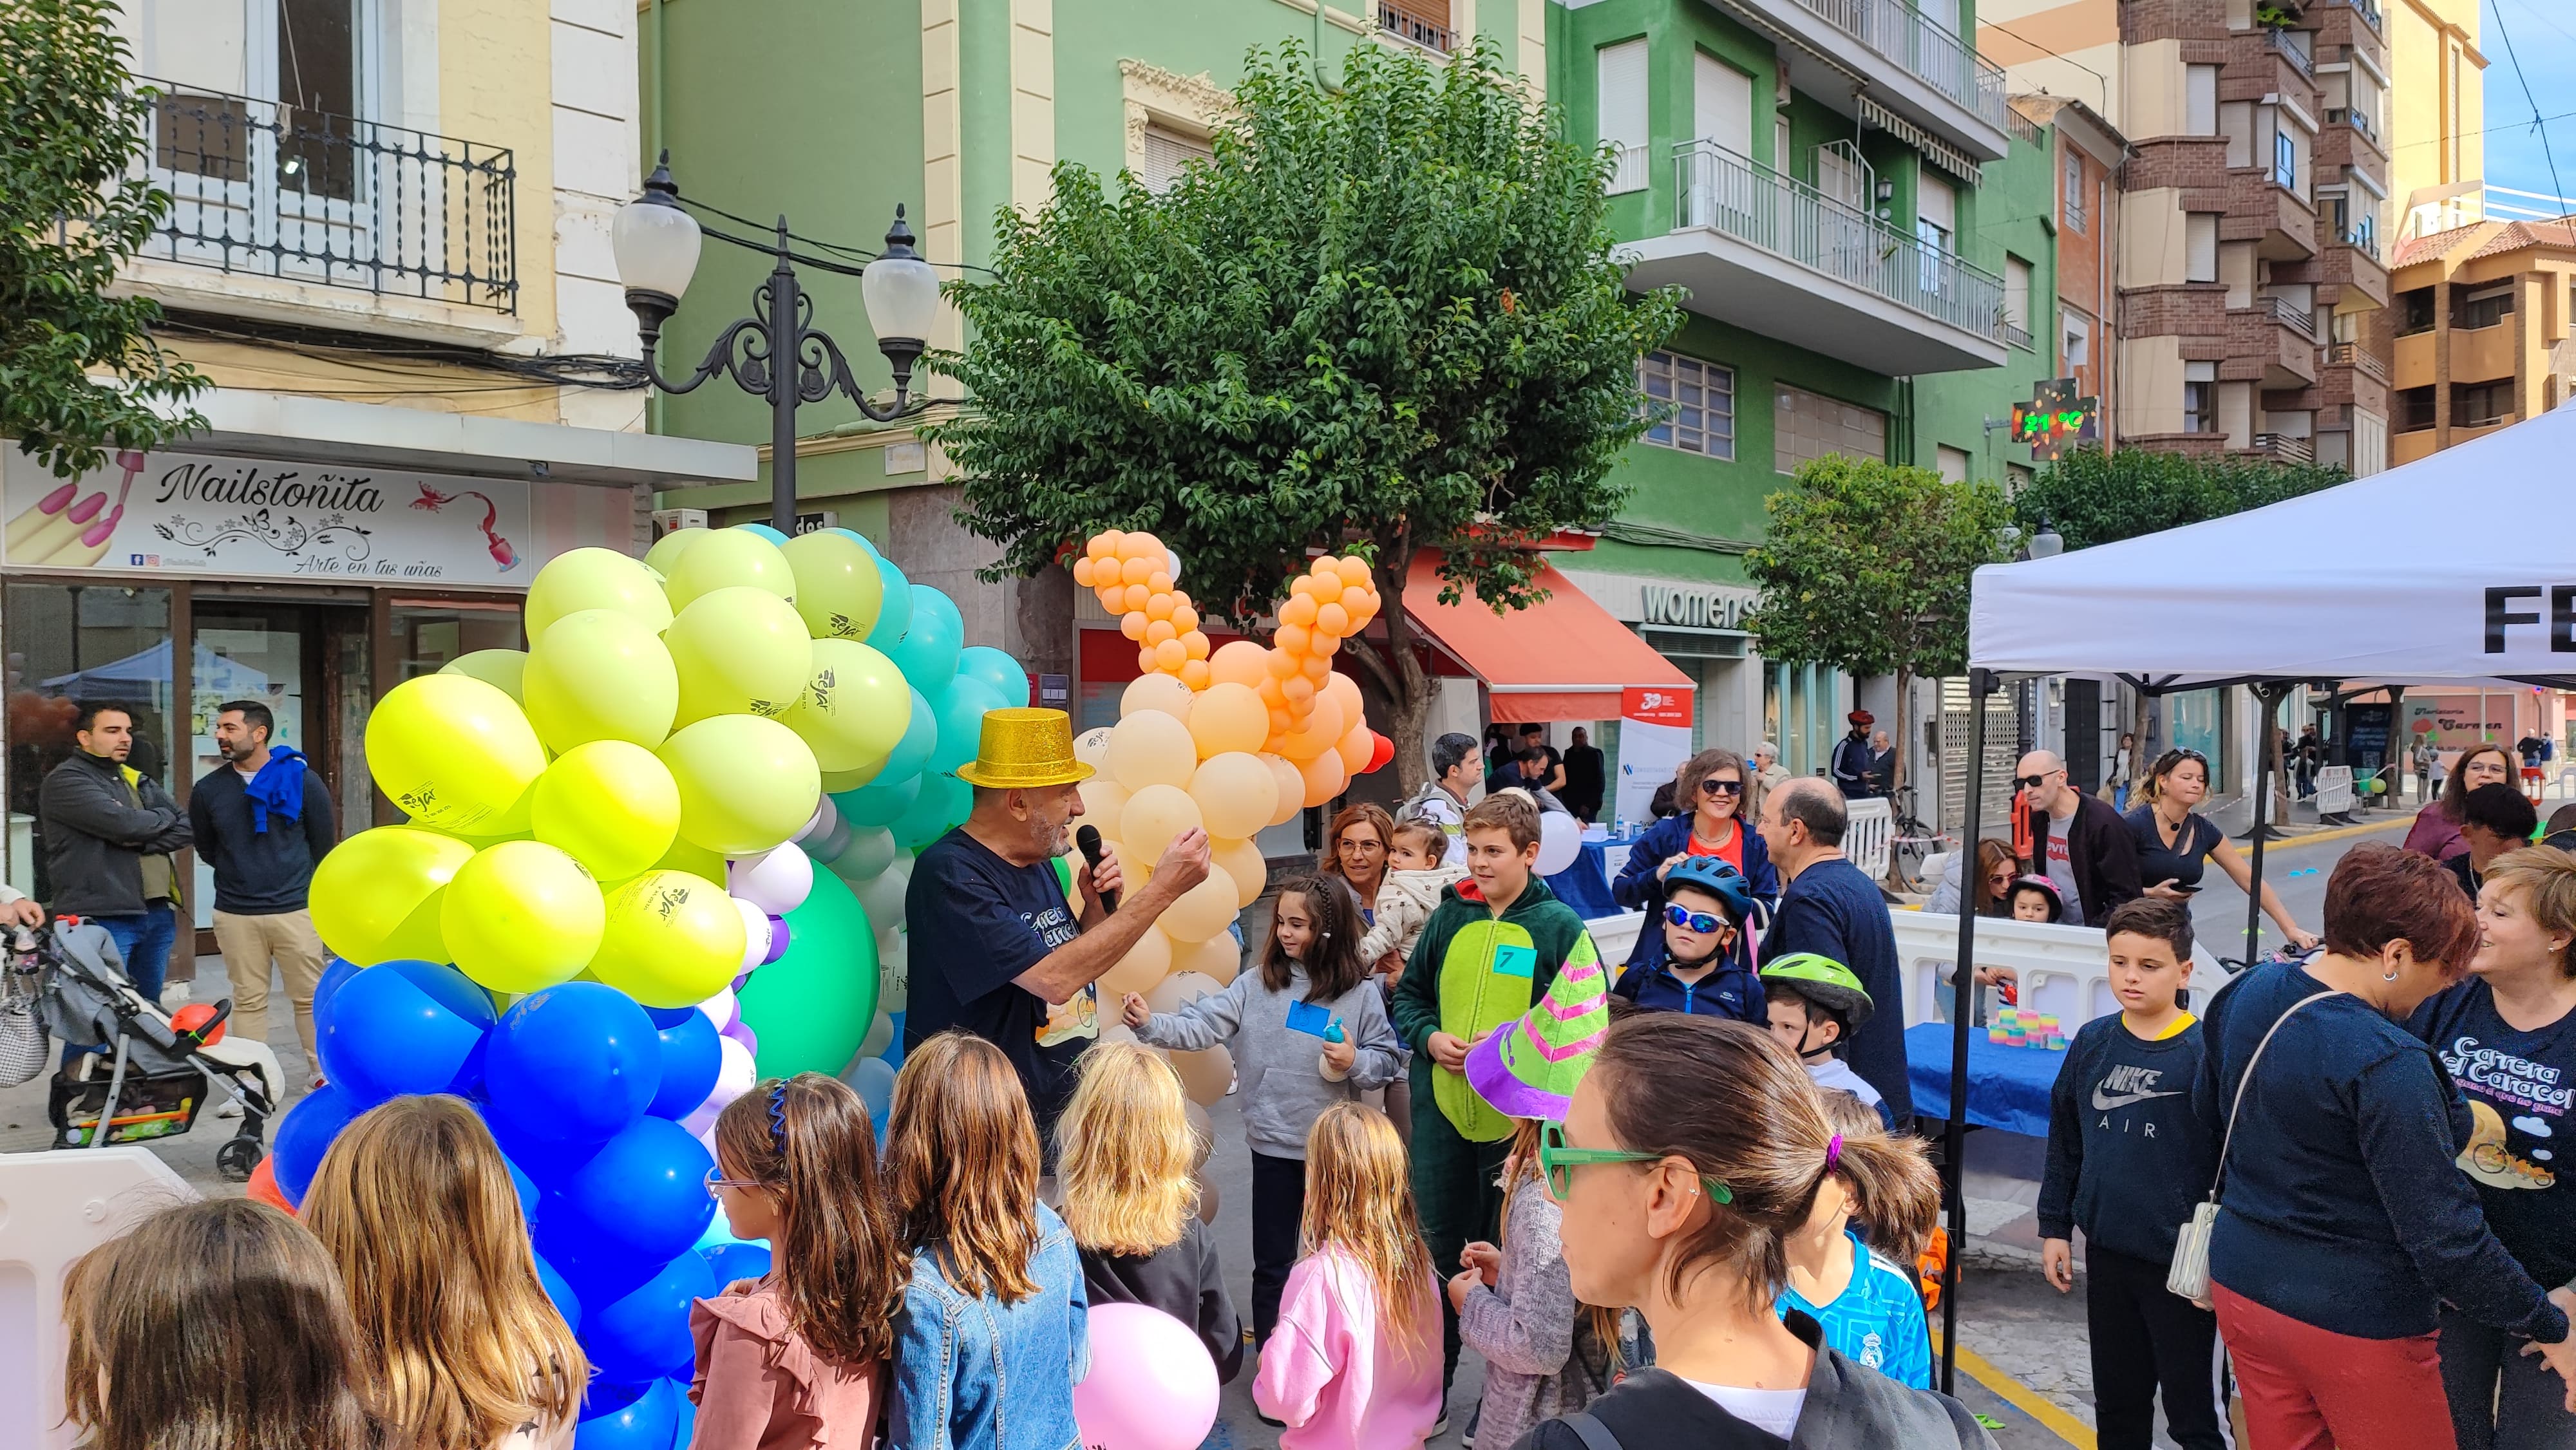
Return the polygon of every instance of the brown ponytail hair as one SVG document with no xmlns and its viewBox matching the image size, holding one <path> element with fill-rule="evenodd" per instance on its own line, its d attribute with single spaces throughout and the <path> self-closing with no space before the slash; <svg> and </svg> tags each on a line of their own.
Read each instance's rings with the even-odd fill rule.
<svg viewBox="0 0 2576 1450">
<path fill-rule="evenodd" d="M 1877 1111 L 1846 1090 L 1820 1089 L 1829 1122 L 1844 1140 L 1833 1173 L 1848 1199 L 1852 1215 L 1872 1250 L 1900 1265 L 1911 1265 L 1919 1259 L 1937 1222 L 1940 1206 L 1937 1175 L 1929 1167 L 1927 1150 L 1922 1140 L 1910 1136 L 1890 1138 Z M 1919 1174 L 1890 1166 L 1893 1160 L 1879 1152 L 1854 1153 L 1854 1145 L 1864 1139 L 1885 1140 L 1900 1156 L 1920 1160 L 1924 1171 Z"/>
<path fill-rule="evenodd" d="M 1784 1241 L 1806 1223 L 1830 1171 L 1903 1226 L 1921 1203 L 1937 1203 L 1938 1185 L 1921 1148 L 1881 1134 L 1844 1140 L 1828 1168 L 1835 1132 L 1820 1094 L 1801 1065 L 1764 1032 L 1747 1024 L 1675 1013 L 1631 1014 L 1613 1022 L 1586 1085 L 1602 1094 L 1617 1147 L 1688 1160 L 1697 1174 L 1725 1185 L 1730 1196 L 1681 1242 L 1667 1269 L 1667 1292 L 1681 1298 L 1689 1279 L 1713 1271 L 1734 1282 L 1748 1303 L 1768 1307 L 1788 1278 Z M 1698 1104 L 1690 1113 L 1672 1112 L 1669 1104 L 1689 1098 Z"/>
<path fill-rule="evenodd" d="M 763 1081 L 724 1107 L 713 1129 L 716 1155 L 725 1177 L 751 1180 L 773 1196 L 782 1217 L 775 1276 L 792 1325 L 822 1356 L 863 1365 L 892 1354 L 894 1316 L 899 1309 L 910 1266 L 896 1251 L 890 1216 L 879 1188 L 874 1133 L 867 1108 L 854 1089 L 814 1071 Z"/>
</svg>

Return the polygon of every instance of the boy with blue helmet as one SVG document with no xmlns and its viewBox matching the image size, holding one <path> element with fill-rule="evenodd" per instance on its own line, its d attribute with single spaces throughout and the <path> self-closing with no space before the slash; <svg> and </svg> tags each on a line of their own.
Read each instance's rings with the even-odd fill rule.
<svg viewBox="0 0 2576 1450">
<path fill-rule="evenodd" d="M 1752 970 L 1745 924 L 1757 913 L 1757 896 L 1743 874 L 1722 858 L 1707 855 L 1677 862 L 1663 881 L 1662 920 L 1647 924 L 1662 930 L 1665 949 L 1660 963 L 1634 962 L 1624 970 L 1611 990 L 1642 1010 L 1667 1010 L 1765 1025 L 1765 1002 L 1760 979 Z"/>
</svg>

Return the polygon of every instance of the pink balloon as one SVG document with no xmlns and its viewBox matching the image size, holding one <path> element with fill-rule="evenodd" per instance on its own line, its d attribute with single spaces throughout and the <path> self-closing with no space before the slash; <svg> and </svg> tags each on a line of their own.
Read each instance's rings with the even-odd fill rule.
<svg viewBox="0 0 2576 1450">
<path fill-rule="evenodd" d="M 1074 1405 L 1083 1445 L 1104 1450 L 1195 1450 L 1209 1433 L 1218 1411 L 1219 1389 L 1214 1363 L 1190 1326 L 1158 1310 L 1137 1304 L 1106 1303 L 1093 1306 L 1086 1315 L 1092 1362 L 1088 1376 L 1074 1387 Z"/>
</svg>

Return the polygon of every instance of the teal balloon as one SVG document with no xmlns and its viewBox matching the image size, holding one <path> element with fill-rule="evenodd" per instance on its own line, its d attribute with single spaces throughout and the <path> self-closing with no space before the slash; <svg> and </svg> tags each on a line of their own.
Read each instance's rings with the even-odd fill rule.
<svg viewBox="0 0 2576 1450">
<path fill-rule="evenodd" d="M 888 654 L 904 638 L 909 626 L 913 607 L 910 583 L 899 568 L 881 554 L 873 554 L 883 582 L 882 598 L 879 615 L 864 642 Z"/>
<path fill-rule="evenodd" d="M 875 545 L 860 532 L 843 527 L 835 526 L 826 531 L 843 535 L 857 542 L 873 557 L 881 557 Z"/>
<path fill-rule="evenodd" d="M 971 807 L 972 789 L 954 777 L 935 773 L 921 775 L 919 794 L 911 806 L 888 827 L 904 850 L 918 850 L 935 840 L 952 826 L 963 821 Z"/>
<path fill-rule="evenodd" d="M 876 1015 L 880 975 L 875 938 L 868 916 L 849 887 L 829 871 L 818 871 L 806 901 L 785 916 L 791 943 L 785 955 L 755 971 L 738 993 L 742 1018 L 757 1037 L 756 1064 L 758 1076 L 783 1078 L 809 1070 L 835 1076 L 850 1064 Z"/>
<path fill-rule="evenodd" d="M 957 668 L 957 678 L 978 680 L 992 687 L 1007 706 L 1026 706 L 1030 701 L 1029 679 L 1023 667 L 1004 651 L 986 646 L 973 646 L 961 651 Z"/>
<path fill-rule="evenodd" d="M 787 536 L 770 525 L 755 522 L 733 526 L 743 531 L 752 533 L 776 545 L 784 545 L 787 541 Z"/>
<path fill-rule="evenodd" d="M 874 782 L 889 782 L 918 773 L 928 765 L 940 737 L 940 726 L 930 701 L 920 689 L 910 690 L 911 711 L 905 733 L 875 777 Z"/>
<path fill-rule="evenodd" d="M 917 771 L 890 780 L 884 773 L 861 789 L 834 794 L 831 798 L 842 819 L 853 826 L 890 826 L 913 807 L 922 783 L 922 775 Z"/>
<path fill-rule="evenodd" d="M 929 761 L 929 771 L 934 775 L 952 771 L 976 757 L 980 742 L 983 715 L 1019 701 L 1005 699 L 988 684 L 962 675 L 952 678 L 940 694 L 934 707 L 938 720 L 937 740 Z"/>
<path fill-rule="evenodd" d="M 913 686 L 929 694 L 937 691 L 954 677 L 962 647 L 962 618 L 953 602 L 941 592 L 925 585 L 910 585 L 911 617 L 903 639 L 886 652 Z"/>
</svg>

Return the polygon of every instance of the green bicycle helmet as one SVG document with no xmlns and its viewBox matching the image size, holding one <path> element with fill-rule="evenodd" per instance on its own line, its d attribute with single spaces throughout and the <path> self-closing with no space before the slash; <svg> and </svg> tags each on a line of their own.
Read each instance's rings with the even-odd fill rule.
<svg viewBox="0 0 2576 1450">
<path fill-rule="evenodd" d="M 1764 966 L 1758 975 L 1767 991 L 1777 987 L 1844 1017 L 1848 1030 L 1857 1030 L 1875 1011 L 1872 999 L 1854 974 L 1845 965 L 1815 953 L 1793 953 Z"/>
</svg>

